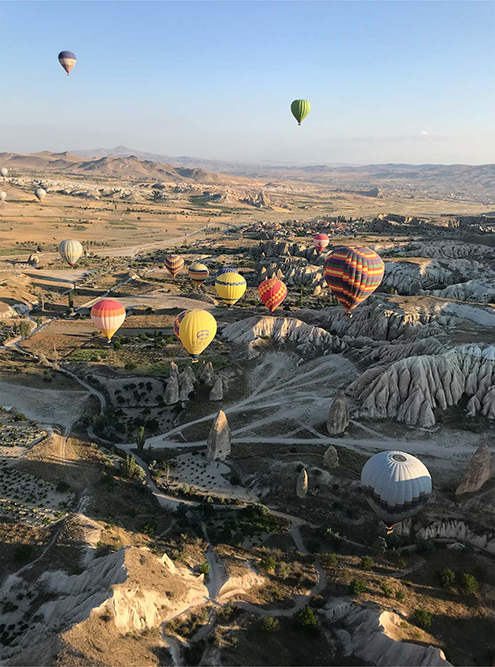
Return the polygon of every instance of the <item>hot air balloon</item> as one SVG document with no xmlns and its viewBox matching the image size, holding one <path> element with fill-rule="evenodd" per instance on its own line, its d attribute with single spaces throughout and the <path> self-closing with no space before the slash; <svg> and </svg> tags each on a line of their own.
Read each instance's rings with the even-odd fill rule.
<svg viewBox="0 0 495 667">
<path fill-rule="evenodd" d="M 361 475 L 361 485 L 370 506 L 389 528 L 399 522 L 416 514 L 428 501 L 432 492 L 432 481 L 429 471 L 421 461 L 412 455 L 398 451 L 385 451 L 372 456 L 363 467 Z"/>
<path fill-rule="evenodd" d="M 77 62 L 75 54 L 69 51 L 63 51 L 59 53 L 58 58 L 60 64 L 64 69 L 67 73 L 68 76 Z"/>
<path fill-rule="evenodd" d="M 232 308 L 237 301 L 242 297 L 246 290 L 246 281 L 243 276 L 236 272 L 228 272 L 222 274 L 216 278 L 215 286 L 218 296 L 222 301 L 225 304 Z"/>
<path fill-rule="evenodd" d="M 259 286 L 259 295 L 261 299 L 270 312 L 273 313 L 279 305 L 283 302 L 287 295 L 287 287 L 283 282 L 276 278 L 271 278 L 263 281 Z"/>
<path fill-rule="evenodd" d="M 293 101 L 291 105 L 291 111 L 293 115 L 298 122 L 298 125 L 301 125 L 302 121 L 307 117 L 311 109 L 311 105 L 309 101 L 300 99 Z"/>
<path fill-rule="evenodd" d="M 81 256 L 83 252 L 83 248 L 80 242 L 76 240 L 63 240 L 59 245 L 58 249 L 59 253 L 64 260 L 72 267 L 78 260 Z"/>
<path fill-rule="evenodd" d="M 7 198 L 7 193 L 4 191 L 0 191 L 0 202 L 2 202 L 6 200 Z"/>
<path fill-rule="evenodd" d="M 47 193 L 46 192 L 43 188 L 37 188 L 34 193 L 37 198 L 40 202 L 45 198 Z"/>
<path fill-rule="evenodd" d="M 102 331 L 107 338 L 109 342 L 116 331 L 120 328 L 124 321 L 126 316 L 126 312 L 124 307 L 119 301 L 108 299 L 102 299 L 92 306 L 91 313 L 91 318 L 96 327 Z"/>
<path fill-rule="evenodd" d="M 318 252 L 322 252 L 329 244 L 329 238 L 326 234 L 322 233 L 317 233 L 313 238 L 313 242 Z"/>
<path fill-rule="evenodd" d="M 173 254 L 166 257 L 164 262 L 167 269 L 172 275 L 174 278 L 181 271 L 184 266 L 184 262 L 183 258 L 178 255 Z"/>
<path fill-rule="evenodd" d="M 3 167 L 1 168 L 0 169 L 0 175 L 5 178 L 8 174 L 8 169 L 4 167 Z"/>
<path fill-rule="evenodd" d="M 209 275 L 209 271 L 206 265 L 201 263 L 192 263 L 188 268 L 188 274 L 192 281 L 200 287 Z"/>
<path fill-rule="evenodd" d="M 214 339 L 217 329 L 217 324 L 215 319 L 208 311 L 202 310 L 191 310 L 186 312 L 179 326 L 179 337 L 182 344 L 193 358 L 193 363 L 197 362 L 199 356 Z"/>
<path fill-rule="evenodd" d="M 189 312 L 189 310 L 185 310 L 180 313 L 177 316 L 174 322 L 173 327 L 174 333 L 179 340 L 180 340 L 179 330 L 180 324 L 185 315 Z"/>
<path fill-rule="evenodd" d="M 225 268 L 220 268 L 216 273 L 216 277 L 217 277 L 225 273 L 236 273 L 236 270 L 233 268 L 223 267 Z"/>
<path fill-rule="evenodd" d="M 376 252 L 366 247 L 340 247 L 331 252 L 325 260 L 323 275 L 331 291 L 343 306 L 347 313 L 365 300 L 381 283 L 384 272 L 384 263 Z"/>
</svg>

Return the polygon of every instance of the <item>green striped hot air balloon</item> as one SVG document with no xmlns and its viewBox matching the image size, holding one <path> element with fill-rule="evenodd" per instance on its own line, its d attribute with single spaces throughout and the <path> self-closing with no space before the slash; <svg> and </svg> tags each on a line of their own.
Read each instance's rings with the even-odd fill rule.
<svg viewBox="0 0 495 667">
<path fill-rule="evenodd" d="M 291 107 L 291 111 L 293 115 L 298 122 L 298 125 L 301 125 L 302 121 L 307 117 L 311 109 L 311 105 L 309 101 L 300 99 L 292 101 Z"/>
</svg>

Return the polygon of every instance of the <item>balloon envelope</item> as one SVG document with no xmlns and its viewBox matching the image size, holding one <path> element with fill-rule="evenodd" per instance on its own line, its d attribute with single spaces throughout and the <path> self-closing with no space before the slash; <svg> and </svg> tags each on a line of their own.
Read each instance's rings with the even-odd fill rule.
<svg viewBox="0 0 495 667">
<path fill-rule="evenodd" d="M 311 109 L 311 105 L 309 101 L 300 99 L 292 101 L 291 107 L 291 111 L 293 115 L 298 122 L 299 125 L 301 125 L 302 121 L 307 117 Z"/>
<path fill-rule="evenodd" d="M 121 326 L 125 320 L 126 314 L 124 306 L 118 301 L 110 299 L 103 299 L 93 305 L 91 312 L 91 318 L 96 327 L 102 331 L 109 341 L 115 333 Z"/>
<path fill-rule="evenodd" d="M 2 177 L 6 177 L 8 174 L 8 169 L 4 167 L 0 168 L 0 174 Z"/>
<path fill-rule="evenodd" d="M 0 201 L 5 201 L 7 199 L 7 195 L 5 191 L 0 191 Z"/>
<path fill-rule="evenodd" d="M 47 193 L 46 192 L 43 188 L 37 188 L 34 193 L 38 200 L 41 201 L 45 198 Z"/>
<path fill-rule="evenodd" d="M 63 240 L 59 245 L 59 253 L 64 260 L 71 266 L 75 264 L 81 256 L 83 252 L 83 248 L 80 242 L 76 240 Z"/>
<path fill-rule="evenodd" d="M 188 274 L 191 279 L 195 284 L 200 285 L 204 282 L 209 275 L 209 271 L 206 265 L 201 263 L 192 263 L 188 268 Z"/>
<path fill-rule="evenodd" d="M 318 251 L 319 252 L 323 251 L 329 244 L 329 238 L 326 234 L 322 233 L 318 233 L 320 234 L 316 234 L 313 238 L 313 242 Z"/>
<path fill-rule="evenodd" d="M 185 315 L 189 312 L 189 310 L 185 310 L 183 311 L 177 315 L 176 319 L 175 319 L 173 327 L 174 333 L 179 340 L 180 340 L 179 330 L 180 326 L 180 324 Z"/>
<path fill-rule="evenodd" d="M 270 312 L 270 313 L 274 312 L 279 305 L 283 302 L 287 295 L 287 287 L 283 282 L 276 278 L 271 278 L 263 281 L 259 286 L 259 295 L 261 299 Z"/>
<path fill-rule="evenodd" d="M 225 273 L 237 273 L 235 269 L 233 268 L 223 267 L 225 268 L 221 268 L 216 272 L 216 276 L 214 277 L 217 277 Z"/>
<path fill-rule="evenodd" d="M 242 297 L 246 290 L 246 281 L 243 276 L 236 272 L 228 272 L 222 274 L 216 278 L 215 286 L 218 297 L 221 299 L 223 303 L 231 307 Z"/>
<path fill-rule="evenodd" d="M 192 357 L 194 361 L 197 361 L 198 357 L 214 339 L 217 329 L 217 324 L 215 319 L 208 311 L 200 310 L 189 310 L 184 316 L 179 326 L 179 336 L 182 344 Z"/>
<path fill-rule="evenodd" d="M 166 257 L 164 262 L 167 269 L 172 275 L 174 278 L 181 271 L 184 266 L 184 262 L 183 258 L 178 255 L 170 255 Z"/>
<path fill-rule="evenodd" d="M 59 53 L 58 58 L 60 64 L 64 69 L 68 75 L 75 65 L 77 61 L 75 54 L 69 51 L 63 51 Z"/>
<path fill-rule="evenodd" d="M 377 289 L 382 280 L 384 272 L 384 264 L 378 254 L 369 248 L 363 247 L 342 247 L 334 250 L 330 253 L 325 261 L 323 275 L 331 291 L 343 306 L 346 312 L 353 309 L 362 302 Z"/>
<path fill-rule="evenodd" d="M 361 475 L 361 486 L 369 504 L 386 525 L 390 526 L 414 515 L 428 502 L 432 492 L 432 481 L 429 471 L 421 461 L 412 455 L 398 451 L 384 451 L 371 457 L 363 467 Z"/>
</svg>

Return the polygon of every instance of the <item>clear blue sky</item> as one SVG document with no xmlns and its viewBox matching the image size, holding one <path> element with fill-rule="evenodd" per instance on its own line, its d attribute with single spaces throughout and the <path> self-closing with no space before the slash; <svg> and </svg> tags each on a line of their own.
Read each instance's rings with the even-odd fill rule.
<svg viewBox="0 0 495 667">
<path fill-rule="evenodd" d="M 144 2 L 0 2 L 0 63 L 1 118 L 0 149 L 22 152 L 107 147 L 124 144 L 132 148 L 160 153 L 248 161 L 276 161 L 306 163 L 357 162 L 495 162 L 495 2 L 369 2 L 242 2 Z M 314 107 L 300 129 L 288 110 L 293 98 L 307 98 Z M 63 48 L 75 52 L 78 63 L 68 78 L 56 60 Z"/>
</svg>

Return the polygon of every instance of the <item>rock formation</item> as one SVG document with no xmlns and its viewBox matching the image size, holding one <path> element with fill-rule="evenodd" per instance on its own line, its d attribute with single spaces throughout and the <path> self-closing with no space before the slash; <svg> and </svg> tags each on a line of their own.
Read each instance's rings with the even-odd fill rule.
<svg viewBox="0 0 495 667">
<path fill-rule="evenodd" d="M 334 398 L 330 407 L 327 419 L 327 430 L 330 435 L 337 435 L 343 433 L 349 424 L 349 411 L 346 399 L 343 392 L 339 392 Z"/>
<path fill-rule="evenodd" d="M 198 379 L 208 385 L 212 385 L 214 381 L 214 370 L 211 361 L 207 362 L 203 362 L 198 372 Z"/>
<path fill-rule="evenodd" d="M 296 485 L 296 491 L 298 498 L 302 498 L 306 497 L 308 490 L 308 475 L 306 469 L 302 468 L 297 478 Z"/>
<path fill-rule="evenodd" d="M 231 452 L 231 434 L 226 415 L 221 409 L 217 415 L 210 430 L 207 441 L 207 461 L 220 460 L 224 460 Z"/>
<path fill-rule="evenodd" d="M 209 396 L 209 400 L 218 401 L 223 399 L 223 382 L 221 377 L 217 377 L 210 392 Z"/>
<path fill-rule="evenodd" d="M 469 463 L 455 492 L 458 495 L 475 492 L 482 488 L 485 483 L 490 479 L 493 474 L 493 461 L 489 450 L 486 444 L 482 444 L 478 448 Z"/>
<path fill-rule="evenodd" d="M 339 464 L 339 459 L 337 451 L 334 446 L 330 445 L 326 451 L 323 458 L 323 462 L 326 468 L 331 469 L 337 467 Z"/>
<path fill-rule="evenodd" d="M 194 391 L 195 378 L 194 373 L 190 367 L 187 367 L 181 374 L 179 379 L 180 381 L 179 400 L 183 401 L 188 399 L 190 393 Z"/>
<path fill-rule="evenodd" d="M 171 405 L 177 403 L 179 400 L 179 384 L 178 377 L 174 374 L 168 379 L 165 392 L 164 398 L 166 405 Z"/>
</svg>

